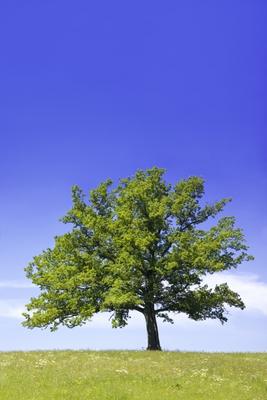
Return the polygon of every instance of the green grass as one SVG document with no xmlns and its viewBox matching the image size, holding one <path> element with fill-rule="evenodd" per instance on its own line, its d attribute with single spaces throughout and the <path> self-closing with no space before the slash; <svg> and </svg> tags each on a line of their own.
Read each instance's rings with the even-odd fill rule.
<svg viewBox="0 0 267 400">
<path fill-rule="evenodd" d="M 192 400 L 220 400 L 267 400 L 267 353 L 237 353 L 233 354 L 215 353 L 152 352 L 124 351 L 48 351 L 46 352 L 22 352 L 0 353 L 0 400 L 53 400 L 60 399 L 127 400 L 166 400 L 181 399 Z"/>
</svg>

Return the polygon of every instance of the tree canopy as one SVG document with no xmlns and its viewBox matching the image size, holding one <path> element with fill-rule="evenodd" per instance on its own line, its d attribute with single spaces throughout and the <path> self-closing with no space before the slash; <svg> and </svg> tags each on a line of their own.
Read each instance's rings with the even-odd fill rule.
<svg viewBox="0 0 267 400">
<path fill-rule="evenodd" d="M 172 186 L 164 181 L 164 170 L 155 167 L 144 171 L 139 169 L 134 176 L 121 180 L 115 188 L 111 180 L 107 180 L 91 191 L 88 201 L 79 186 L 74 186 L 72 190 L 73 205 L 62 221 L 73 226 L 71 231 L 55 238 L 55 245 L 36 256 L 26 269 L 27 277 L 40 288 L 40 294 L 29 302 L 23 324 L 27 327 L 49 327 L 54 331 L 60 324 L 71 328 L 86 322 L 97 312 L 112 312 L 112 327 L 124 327 L 127 323 L 130 311 L 134 310 L 143 314 L 145 318 L 148 337 L 148 349 L 160 349 L 160 344 L 157 325 L 157 317 L 172 323 L 171 313 L 184 313 L 194 320 L 217 319 L 224 323 L 227 319 L 227 306 L 244 309 L 244 304 L 239 295 L 231 290 L 226 283 L 210 288 L 202 282 L 206 275 L 235 268 L 244 261 L 252 259 L 247 253 L 248 249 L 241 229 L 235 227 L 235 219 L 231 217 L 223 217 L 215 222 L 211 227 L 204 229 L 205 222 L 216 217 L 231 199 L 225 198 L 213 204 L 203 204 L 204 182 L 202 178 L 194 176 L 180 181 Z"/>
</svg>

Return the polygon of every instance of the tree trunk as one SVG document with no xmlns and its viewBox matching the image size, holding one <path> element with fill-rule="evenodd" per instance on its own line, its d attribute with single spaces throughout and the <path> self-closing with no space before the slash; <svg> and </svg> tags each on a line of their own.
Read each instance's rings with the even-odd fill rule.
<svg viewBox="0 0 267 400">
<path fill-rule="evenodd" d="M 155 312 L 153 306 L 151 306 L 145 313 L 146 325 L 147 331 L 148 343 L 147 350 L 161 350 L 161 348 L 159 338 L 158 330 Z"/>
</svg>

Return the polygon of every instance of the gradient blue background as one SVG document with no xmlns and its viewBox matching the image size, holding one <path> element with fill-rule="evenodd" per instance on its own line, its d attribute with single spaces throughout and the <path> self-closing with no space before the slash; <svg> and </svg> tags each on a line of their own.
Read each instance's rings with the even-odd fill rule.
<svg viewBox="0 0 267 400">
<path fill-rule="evenodd" d="M 201 175 L 206 181 L 206 200 L 211 201 L 230 196 L 234 201 L 227 206 L 226 214 L 237 216 L 237 222 L 244 230 L 255 261 L 242 266 L 235 274 L 255 275 L 259 283 L 267 289 L 266 248 L 267 241 L 266 106 L 267 4 L 265 0 L 197 1 L 73 1 L 10 1 L 0 5 L 0 135 L 0 300 L 3 306 L 17 301 L 23 304 L 35 291 L 29 288 L 21 288 L 13 282 L 25 282 L 23 269 L 33 256 L 53 243 L 53 237 L 67 229 L 57 221 L 70 208 L 70 189 L 73 184 L 79 184 L 86 192 L 108 177 L 115 180 L 133 174 L 137 168 L 147 168 L 155 165 L 167 169 L 166 179 L 172 182 L 194 175 Z M 0 349 L 57 348 L 64 347 L 119 348 L 139 348 L 145 346 L 145 329 L 134 323 L 124 330 L 114 331 L 103 325 L 69 331 L 62 329 L 55 334 L 44 331 L 28 331 L 20 326 L 19 319 L 0 314 Z M 203 324 L 161 327 L 164 348 L 210 350 L 267 350 L 267 312 L 234 313 L 227 327 Z"/>
</svg>

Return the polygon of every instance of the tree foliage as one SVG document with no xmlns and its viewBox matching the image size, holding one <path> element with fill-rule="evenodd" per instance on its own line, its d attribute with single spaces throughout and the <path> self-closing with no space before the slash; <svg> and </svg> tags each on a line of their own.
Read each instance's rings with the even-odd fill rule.
<svg viewBox="0 0 267 400">
<path fill-rule="evenodd" d="M 89 201 L 86 201 L 82 191 L 78 186 L 74 186 L 72 191 L 73 205 L 62 221 L 73 226 L 70 232 L 55 238 L 55 245 L 36 256 L 26 269 L 27 277 L 40 288 L 40 295 L 30 300 L 23 324 L 28 327 L 50 327 L 53 331 L 60 325 L 71 327 L 83 324 L 96 313 L 108 311 L 112 313 L 112 327 L 122 327 L 126 325 L 131 309 L 140 312 L 146 317 L 148 336 L 148 348 L 160 349 L 156 321 L 156 317 L 172 323 L 170 312 L 185 313 L 194 320 L 202 320 L 207 318 L 218 319 L 223 323 L 228 320 L 226 306 L 244 308 L 244 304 L 239 295 L 231 290 L 226 283 L 212 289 L 202 282 L 206 275 L 235 268 L 242 262 L 253 258 L 248 255 L 242 231 L 235 227 L 234 217 L 222 217 L 211 227 L 204 229 L 205 222 L 217 216 L 231 199 L 223 199 L 213 204 L 203 204 L 204 186 L 203 178 L 193 177 L 180 181 L 174 185 L 167 184 L 164 180 L 164 169 L 153 168 L 144 171 L 138 170 L 134 176 L 121 180 L 118 186 L 114 188 L 111 180 L 106 181 L 90 192 Z"/>
</svg>

